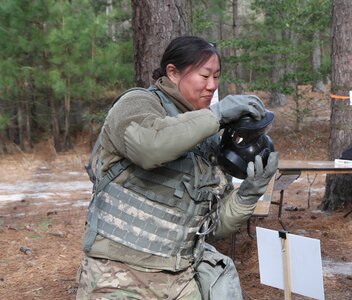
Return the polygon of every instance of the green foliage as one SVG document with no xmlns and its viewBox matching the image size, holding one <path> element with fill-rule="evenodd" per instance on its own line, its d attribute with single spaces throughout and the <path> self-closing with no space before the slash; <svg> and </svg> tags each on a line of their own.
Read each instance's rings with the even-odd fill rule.
<svg viewBox="0 0 352 300">
<path fill-rule="evenodd" d="M 38 228 L 42 231 L 46 231 L 51 227 L 52 223 L 51 219 L 44 219 L 40 221 L 38 225 Z"/>
<path fill-rule="evenodd" d="M 228 17 L 227 13 L 231 1 L 217 0 L 210 0 L 206 1 L 200 0 L 192 0 L 192 24 L 193 30 L 195 35 L 206 35 L 209 41 L 215 38 L 208 32 L 213 28 L 219 27 L 219 21 L 221 22 L 225 21 Z"/>
<path fill-rule="evenodd" d="M 7 125 L 8 125 L 9 119 L 8 115 L 2 114 L 0 114 L 0 131 L 6 129 Z"/>
<path fill-rule="evenodd" d="M 102 98 L 106 92 L 130 87 L 133 83 L 133 58 L 131 28 L 127 26 L 119 26 L 124 22 L 129 22 L 130 18 L 129 4 L 127 0 L 112 1 L 113 9 L 109 15 L 105 12 L 106 1 L 100 1 L 78 0 L 74 1 L 58 0 L 36 0 L 28 1 L 16 0 L 10 1 L 0 0 L 0 38 L 2 42 L 0 48 L 0 94 L 2 99 L 0 105 L 1 112 L 15 119 L 20 99 L 26 106 L 31 115 L 32 130 L 46 134 L 50 132 L 50 112 L 48 98 L 53 97 L 56 101 L 56 107 L 59 112 L 62 108 L 65 97 L 70 97 L 72 107 L 79 107 L 79 101 L 94 102 Z M 110 35 L 109 29 L 112 25 L 118 28 L 118 34 L 114 37 Z M 64 115 L 59 113 L 59 124 L 63 121 Z"/>
<path fill-rule="evenodd" d="M 325 55 L 324 57 L 323 55 L 322 63 L 319 70 L 319 74 L 320 74 L 322 78 L 327 78 L 328 76 L 331 72 L 331 57 L 327 55 Z"/>
<path fill-rule="evenodd" d="M 111 0 L 112 7 L 105 0 L 34 0 L 30 1 L 16 0 L 0 0 L 0 98 L 0 129 L 7 129 L 11 121 L 19 119 L 19 108 L 26 109 L 35 138 L 39 139 L 40 135 L 47 136 L 51 134 L 51 109 L 48 99 L 54 99 L 60 127 L 64 122 L 64 103 L 66 98 L 71 98 L 72 117 L 81 119 L 75 123 L 86 125 L 93 121 L 100 124 L 106 112 L 97 103 L 133 85 L 133 53 L 130 0 Z M 223 53 L 223 63 L 222 82 L 233 83 L 246 83 L 247 89 L 257 89 L 294 95 L 298 90 L 294 87 L 299 84 L 309 84 L 319 79 L 326 78 L 330 72 L 329 37 L 330 7 L 331 0 L 262 0 L 240 1 L 238 3 L 251 3 L 251 13 L 237 20 L 241 24 L 240 37 L 232 38 L 232 0 L 193 0 L 192 5 L 192 19 L 193 33 L 217 42 L 217 46 Z M 316 31 L 320 33 L 323 55 L 321 68 L 314 71 L 311 62 L 313 43 L 313 36 Z M 233 68 L 240 63 L 244 74 L 242 78 L 234 78 Z M 274 67 L 284 70 L 276 81 L 271 78 Z M 22 125 L 13 123 L 13 132 L 17 132 Z M 222 39 L 218 41 L 217 33 L 221 23 Z"/>
<path fill-rule="evenodd" d="M 42 235 L 35 233 L 30 233 L 32 234 L 28 234 L 27 237 L 30 238 L 42 238 Z"/>
<path fill-rule="evenodd" d="M 230 38 L 222 40 L 218 44 L 221 49 L 237 49 L 237 55 L 228 57 L 224 59 L 226 67 L 240 62 L 246 74 L 253 74 L 249 80 L 249 88 L 293 94 L 295 90 L 290 84 L 310 84 L 325 77 L 329 72 L 328 51 L 324 51 L 323 63 L 321 69 L 317 71 L 313 71 L 311 60 L 313 51 L 313 36 L 314 32 L 320 32 L 322 47 L 328 49 L 330 42 L 328 36 L 330 8 L 330 0 L 299 0 L 295 1 L 273 0 L 254 0 L 251 7 L 255 14 L 253 19 L 247 18 L 247 26 L 241 33 L 241 37 L 234 39 Z M 281 77 L 275 82 L 271 77 L 275 67 L 281 71 Z"/>
<path fill-rule="evenodd" d="M 193 30 L 196 35 L 203 33 L 206 30 L 214 26 L 215 26 L 214 22 L 212 21 L 208 18 L 207 9 L 199 5 L 195 5 L 193 9 L 193 16 L 192 14 L 193 21 L 192 19 L 193 25 Z M 199 1 L 194 1 L 197 2 Z"/>
</svg>

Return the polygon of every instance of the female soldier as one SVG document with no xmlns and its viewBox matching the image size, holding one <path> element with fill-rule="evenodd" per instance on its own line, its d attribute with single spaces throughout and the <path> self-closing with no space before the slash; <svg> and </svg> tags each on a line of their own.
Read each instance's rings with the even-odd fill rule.
<svg viewBox="0 0 352 300">
<path fill-rule="evenodd" d="M 110 110 L 103 126 L 100 136 L 102 149 L 100 153 L 98 166 L 99 174 L 94 196 L 88 210 L 87 226 L 83 241 L 85 254 L 79 273 L 78 299 L 201 299 L 201 294 L 195 279 L 195 271 L 204 251 L 204 236 L 210 233 L 216 237 L 222 237 L 234 232 L 249 218 L 277 167 L 277 153 L 271 153 L 265 170 L 259 156 L 248 165 L 250 175 L 242 184 L 239 190 L 233 190 L 220 169 L 212 161 L 219 141 L 216 135 L 221 127 L 247 114 L 258 120 L 265 114 L 265 108 L 260 99 L 254 96 L 229 96 L 209 107 L 213 95 L 218 87 L 221 70 L 220 57 L 215 47 L 200 37 L 184 36 L 172 40 L 163 55 L 160 67 L 152 74 L 157 83 L 148 90 L 136 89 L 123 94 Z"/>
</svg>

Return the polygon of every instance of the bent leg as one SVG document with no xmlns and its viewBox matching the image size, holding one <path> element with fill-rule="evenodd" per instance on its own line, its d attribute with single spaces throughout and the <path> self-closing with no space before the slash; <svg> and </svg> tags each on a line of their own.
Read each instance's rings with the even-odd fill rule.
<svg viewBox="0 0 352 300">
<path fill-rule="evenodd" d="M 128 265 L 119 262 L 102 259 L 91 258 L 86 256 L 82 261 L 78 280 L 79 284 L 76 300 L 97 299 L 147 299 L 154 300 L 161 299 L 200 300 L 201 298 L 197 285 L 193 277 L 193 270 L 190 268 L 184 271 L 175 273 L 164 271 L 157 271 L 138 269 L 133 268 Z"/>
</svg>

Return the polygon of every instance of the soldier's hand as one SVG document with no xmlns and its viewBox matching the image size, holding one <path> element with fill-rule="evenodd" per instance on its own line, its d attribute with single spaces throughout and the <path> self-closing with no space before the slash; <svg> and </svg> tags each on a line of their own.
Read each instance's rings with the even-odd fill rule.
<svg viewBox="0 0 352 300">
<path fill-rule="evenodd" d="M 263 103 L 257 96 L 253 95 L 229 95 L 222 99 L 218 102 L 213 104 L 209 107 L 211 111 L 215 114 L 219 121 L 221 127 L 231 122 L 239 120 L 242 116 L 246 115 L 250 116 L 256 120 L 260 120 L 261 118 L 265 116 L 265 107 Z"/>
<path fill-rule="evenodd" d="M 240 203 L 245 204 L 252 204 L 256 203 L 259 199 L 265 192 L 272 176 L 275 174 L 278 166 L 278 152 L 271 152 L 269 156 L 267 164 L 264 169 L 262 159 L 258 154 L 255 158 L 255 162 L 249 162 L 247 169 L 248 176 L 241 184 L 239 189 L 237 193 L 237 198 Z"/>
</svg>

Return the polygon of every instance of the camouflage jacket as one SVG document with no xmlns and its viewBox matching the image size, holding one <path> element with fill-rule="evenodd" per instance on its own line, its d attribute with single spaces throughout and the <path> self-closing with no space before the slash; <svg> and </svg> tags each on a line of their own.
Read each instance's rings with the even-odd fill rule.
<svg viewBox="0 0 352 300">
<path fill-rule="evenodd" d="M 156 84 L 173 101 L 180 112 L 177 116 L 172 117 L 168 116 L 157 95 L 151 92 L 135 91 L 125 94 L 110 110 L 102 130 L 101 142 L 103 147 L 100 158 L 102 163 L 102 171 L 103 175 L 114 164 L 124 158 L 128 159 L 135 165 L 145 170 L 152 170 L 176 160 L 186 152 L 200 144 L 209 137 L 217 133 L 219 129 L 219 123 L 211 111 L 207 109 L 193 110 L 187 104 L 177 90 L 169 80 L 164 78 Z M 106 258 L 127 263 L 137 268 L 159 269 L 175 271 L 177 257 L 165 257 L 133 249 L 101 235 L 98 235 L 88 255 L 94 257 Z M 215 237 L 223 237 L 237 230 L 243 222 L 247 220 L 253 212 L 255 205 L 245 205 L 238 202 L 236 196 L 236 191 L 225 193 L 222 199 L 217 227 L 213 233 Z M 130 175 L 134 168 L 125 170 L 114 182 L 121 185 Z M 182 258 L 180 262 L 180 269 L 187 268 L 193 262 L 189 259 Z M 217 170 L 221 178 L 221 171 Z"/>
</svg>

